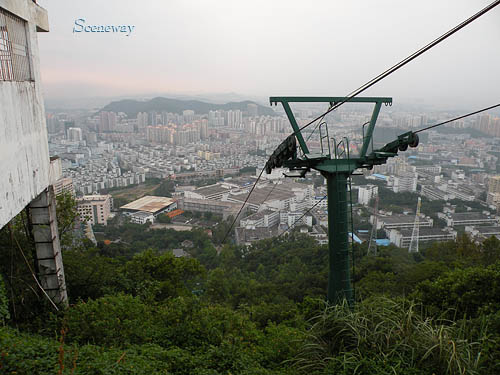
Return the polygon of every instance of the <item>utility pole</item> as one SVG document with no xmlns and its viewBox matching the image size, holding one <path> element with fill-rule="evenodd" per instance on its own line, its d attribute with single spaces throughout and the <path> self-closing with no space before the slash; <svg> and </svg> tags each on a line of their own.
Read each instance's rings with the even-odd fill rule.
<svg viewBox="0 0 500 375">
<path fill-rule="evenodd" d="M 415 148 L 418 144 L 418 136 L 412 132 L 408 132 L 401 135 L 394 141 L 377 150 L 373 150 L 372 138 L 375 124 L 382 105 L 392 105 L 392 98 L 382 97 L 270 97 L 271 105 L 281 103 L 293 129 L 293 134 L 286 138 L 284 142 L 279 145 L 266 164 L 265 170 L 269 175 L 273 168 L 282 167 L 288 168 L 292 171 L 298 171 L 299 175 L 286 177 L 304 177 L 306 173 L 312 169 L 319 171 L 327 180 L 328 205 L 329 268 L 327 300 L 331 303 L 338 303 L 345 299 L 352 307 L 354 303 L 354 296 L 351 279 L 348 234 L 348 213 L 347 184 L 349 178 L 357 168 L 365 168 L 372 169 L 374 165 L 384 164 L 389 157 L 397 156 L 398 150 L 405 151 L 409 145 Z M 319 124 L 321 148 L 321 154 L 311 154 L 292 111 L 289 103 L 314 103 L 328 103 L 332 108 L 335 104 L 348 102 L 357 103 L 374 103 L 374 109 L 366 133 L 363 126 L 363 143 L 360 153 L 357 157 L 351 158 L 348 138 L 343 138 L 338 142 L 333 138 L 329 138 L 327 125 L 323 122 Z M 302 151 L 302 157 L 298 158 L 297 141 Z M 367 152 L 371 145 L 371 153 Z"/>
</svg>

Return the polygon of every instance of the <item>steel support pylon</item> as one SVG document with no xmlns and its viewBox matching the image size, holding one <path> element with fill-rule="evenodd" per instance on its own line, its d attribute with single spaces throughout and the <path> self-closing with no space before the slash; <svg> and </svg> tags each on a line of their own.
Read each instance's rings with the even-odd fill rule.
<svg viewBox="0 0 500 375">
<path fill-rule="evenodd" d="M 350 271 L 348 216 L 347 183 L 348 173 L 322 173 L 327 180 L 328 218 L 329 269 L 327 296 L 328 302 L 333 303 L 339 303 L 346 299 L 351 307 L 354 302 Z"/>
<path fill-rule="evenodd" d="M 350 306 L 354 306 L 354 293 L 351 280 L 349 249 L 347 182 L 349 177 L 357 169 L 366 168 L 371 169 L 376 165 L 384 164 L 389 157 L 397 156 L 398 151 L 403 151 L 409 147 L 417 147 L 419 142 L 417 134 L 410 132 L 403 133 L 398 138 L 379 149 L 373 151 L 373 144 L 372 140 L 374 129 L 382 104 L 392 105 L 392 98 L 381 97 L 270 97 L 270 105 L 281 103 L 294 132 L 284 140 L 273 153 L 265 165 L 265 169 L 268 174 L 275 168 L 284 167 L 301 173 L 298 177 L 304 177 L 306 173 L 312 169 L 319 171 L 327 180 L 328 211 L 329 259 L 329 269 L 327 298 L 330 303 L 339 303 L 346 299 Z M 334 138 L 332 147 L 326 126 L 326 137 L 321 131 L 321 122 L 319 123 L 320 131 L 321 155 L 311 154 L 301 131 L 311 123 L 300 128 L 289 103 L 328 103 L 330 108 L 347 102 L 354 103 L 374 103 L 374 109 L 365 133 L 364 128 L 361 148 L 357 157 L 351 157 L 348 142 L 341 141 L 338 144 Z M 323 146 L 324 138 L 328 139 L 328 154 Z M 297 151 L 297 142 L 302 152 L 302 157 Z M 342 150 L 338 150 L 342 143 Z"/>
</svg>

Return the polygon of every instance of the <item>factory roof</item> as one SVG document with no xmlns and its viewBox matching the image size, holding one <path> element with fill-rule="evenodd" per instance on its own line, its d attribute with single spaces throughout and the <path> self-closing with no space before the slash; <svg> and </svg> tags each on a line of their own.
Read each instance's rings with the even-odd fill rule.
<svg viewBox="0 0 500 375">
<path fill-rule="evenodd" d="M 478 212 L 465 212 L 463 213 L 454 213 L 450 214 L 450 218 L 455 221 L 472 220 L 478 220 L 493 219 L 482 213 Z"/>
<path fill-rule="evenodd" d="M 480 233 L 486 235 L 493 235 L 500 234 L 500 226 L 477 226 L 473 228 L 478 231 Z"/>
<path fill-rule="evenodd" d="M 444 231 L 438 228 L 420 227 L 419 230 L 419 236 L 441 235 L 450 235 L 451 233 L 447 231 Z M 404 236 L 407 237 L 411 237 L 414 230 L 410 229 L 395 229 L 398 231 Z"/>
<path fill-rule="evenodd" d="M 254 189 L 248 200 L 248 203 L 257 205 L 261 204 L 275 200 L 284 200 L 292 198 L 295 194 L 290 190 L 285 190 L 285 187 L 279 188 L 277 187 L 273 189 L 273 186 L 264 186 L 266 187 L 258 188 Z M 230 194 L 230 198 L 234 200 L 244 202 L 248 195 L 247 192 L 243 194 Z"/>
<path fill-rule="evenodd" d="M 129 203 L 125 205 L 120 207 L 120 208 L 124 210 L 139 211 L 143 211 L 151 213 L 155 213 L 171 205 L 175 201 L 171 198 L 154 196 L 144 196 L 144 197 Z"/>
<path fill-rule="evenodd" d="M 195 189 L 194 192 L 203 196 L 210 196 L 216 194 L 228 192 L 230 189 L 221 185 L 222 184 L 213 184 L 215 185 L 211 185 Z"/>
</svg>

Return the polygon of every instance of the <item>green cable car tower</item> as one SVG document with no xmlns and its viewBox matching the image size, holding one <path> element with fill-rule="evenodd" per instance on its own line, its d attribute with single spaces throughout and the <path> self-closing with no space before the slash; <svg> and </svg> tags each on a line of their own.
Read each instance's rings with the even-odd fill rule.
<svg viewBox="0 0 500 375">
<path fill-rule="evenodd" d="M 372 169 L 374 165 L 385 164 L 388 158 L 396 156 L 399 151 L 405 151 L 409 146 L 414 147 L 418 146 L 418 135 L 412 132 L 408 132 L 401 135 L 395 140 L 377 150 L 373 150 L 373 144 L 372 139 L 375 126 L 382 104 L 392 105 L 392 98 L 380 97 L 270 97 L 271 105 L 281 103 L 293 129 L 293 133 L 282 142 L 270 157 L 265 167 L 266 173 L 270 174 L 273 168 L 285 167 L 300 174 L 286 177 L 304 177 L 311 168 L 318 171 L 327 179 L 329 259 L 329 269 L 327 299 L 331 303 L 338 303 L 345 299 L 352 307 L 354 303 L 354 296 L 351 278 L 351 265 L 349 253 L 349 213 L 353 211 L 348 204 L 351 200 L 349 195 L 350 177 L 356 169 L 364 168 Z M 354 103 L 374 103 L 374 109 L 370 121 L 363 126 L 363 136 L 361 148 L 358 156 L 351 158 L 348 139 L 344 137 L 339 142 L 334 138 L 329 137 L 327 124 L 321 119 L 318 124 L 321 149 L 321 154 L 311 154 L 291 108 L 289 103 L 329 103 L 330 107 L 347 102 Z M 297 146 L 297 140 L 301 151 L 300 157 Z M 369 126 L 365 133 L 365 125 Z"/>
</svg>

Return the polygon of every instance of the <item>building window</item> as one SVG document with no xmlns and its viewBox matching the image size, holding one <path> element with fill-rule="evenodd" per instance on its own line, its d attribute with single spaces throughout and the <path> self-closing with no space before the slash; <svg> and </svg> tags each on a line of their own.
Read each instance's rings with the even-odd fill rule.
<svg viewBox="0 0 500 375">
<path fill-rule="evenodd" d="M 18 17 L 0 8 L 0 81 L 28 81 L 32 80 L 28 45 L 28 41 L 26 29 L 26 22 Z"/>
</svg>

